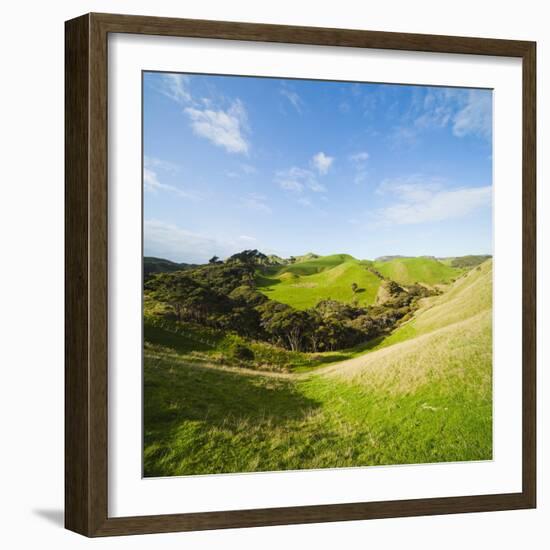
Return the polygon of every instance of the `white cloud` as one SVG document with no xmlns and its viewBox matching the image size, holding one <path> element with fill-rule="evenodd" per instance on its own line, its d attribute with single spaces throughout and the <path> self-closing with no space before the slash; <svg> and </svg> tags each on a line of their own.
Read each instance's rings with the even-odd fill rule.
<svg viewBox="0 0 550 550">
<path fill-rule="evenodd" d="M 397 147 L 406 146 L 412 146 L 416 144 L 418 140 L 418 136 L 419 130 L 416 128 L 403 125 L 395 126 L 391 131 L 388 136 L 390 140 L 392 145 Z"/>
<path fill-rule="evenodd" d="M 280 94 L 286 98 L 291 104 L 299 114 L 302 114 L 303 101 L 302 100 L 298 93 L 292 90 L 285 86 L 280 89 Z"/>
<path fill-rule="evenodd" d="M 242 172 L 248 175 L 256 173 L 257 171 L 255 167 L 251 165 L 244 163 L 243 163 L 240 165 Z"/>
<path fill-rule="evenodd" d="M 312 202 L 307 198 L 305 197 L 301 197 L 297 200 L 298 204 L 299 204 L 303 206 L 310 207 L 312 206 Z"/>
<path fill-rule="evenodd" d="M 317 181 L 315 174 L 309 170 L 297 167 L 293 167 L 287 170 L 276 172 L 275 181 L 282 189 L 293 192 L 300 193 L 305 190 L 309 190 L 321 193 L 326 191 L 326 187 Z"/>
<path fill-rule="evenodd" d="M 395 202 L 376 211 L 375 215 L 377 222 L 388 225 L 395 224 L 401 225 L 433 222 L 461 218 L 479 209 L 491 205 L 492 191 L 492 186 L 456 188 L 449 188 L 444 186 L 442 180 L 434 179 L 423 179 L 417 175 L 412 177 L 393 180 L 385 180 L 379 187 L 377 192 L 382 195 L 391 195 Z"/>
<path fill-rule="evenodd" d="M 144 255 L 164 258 L 179 262 L 196 263 L 204 263 L 213 256 L 226 257 L 240 250 L 243 245 L 235 242 L 221 240 L 185 230 L 174 225 L 156 220 L 145 220 L 144 225 Z"/>
<path fill-rule="evenodd" d="M 241 178 L 244 176 L 255 174 L 257 173 L 257 169 L 253 166 L 245 163 L 242 163 L 237 166 L 237 168 L 233 170 L 229 170 L 225 171 L 225 175 L 233 179 L 237 178 Z"/>
<path fill-rule="evenodd" d="M 175 73 L 171 73 L 164 75 L 163 84 L 160 91 L 173 100 L 182 105 L 186 105 L 192 102 L 192 97 L 188 89 L 189 77 L 186 75 Z"/>
<path fill-rule="evenodd" d="M 185 113 L 189 116 L 193 130 L 196 134 L 207 139 L 216 145 L 224 148 L 231 153 L 242 153 L 247 154 L 249 149 L 249 144 L 243 135 L 247 129 L 247 114 L 243 104 L 240 100 L 235 100 L 227 110 L 212 110 L 208 108 L 203 109 L 192 107 L 185 108 Z"/>
<path fill-rule="evenodd" d="M 197 263 L 206 263 L 211 257 L 215 255 L 221 258 L 225 258 L 250 246 L 255 246 L 258 241 L 254 236 L 241 235 L 236 238 L 222 238 L 210 237 L 184 229 L 175 225 L 157 220 L 144 220 L 144 255 L 165 258 L 176 262 Z"/>
<path fill-rule="evenodd" d="M 334 157 L 330 157 L 323 152 L 320 152 L 313 156 L 311 163 L 312 162 L 313 167 L 317 170 L 320 175 L 324 175 L 327 174 L 330 168 L 334 161 Z"/>
<path fill-rule="evenodd" d="M 430 128 L 450 126 L 454 135 L 458 137 L 473 135 L 487 139 L 491 138 L 492 128 L 492 93 L 488 90 L 468 89 L 438 88 L 436 89 L 429 89 L 422 103 L 415 105 L 417 115 L 414 121 L 414 126 L 419 130 Z"/>
<path fill-rule="evenodd" d="M 201 200 L 203 197 L 201 193 L 195 191 L 183 189 L 169 184 L 162 183 L 159 178 L 157 170 L 152 169 L 150 166 L 162 166 L 162 161 L 155 159 L 152 161 L 150 157 L 145 157 L 144 162 L 143 176 L 144 192 L 157 193 L 161 191 L 164 191 L 172 193 L 180 197 L 195 200 Z M 165 170 L 169 170 L 169 168 L 165 168 Z"/>
<path fill-rule="evenodd" d="M 151 168 L 157 168 L 165 171 L 174 173 L 179 171 L 179 167 L 177 164 L 154 157 L 144 156 L 144 166 Z"/>
<path fill-rule="evenodd" d="M 254 211 L 270 214 L 272 211 L 271 207 L 267 203 L 267 198 L 263 195 L 256 193 L 251 193 L 242 199 L 242 204 L 247 208 Z"/>
<path fill-rule="evenodd" d="M 367 151 L 360 151 L 349 156 L 349 157 L 352 162 L 359 163 L 365 162 L 369 159 L 370 155 Z"/>
<path fill-rule="evenodd" d="M 355 170 L 354 183 L 358 185 L 366 182 L 368 175 L 367 162 L 370 157 L 369 153 L 366 151 L 360 151 L 350 155 L 349 158 L 353 164 Z"/>
<path fill-rule="evenodd" d="M 453 120 L 453 134 L 460 137 L 470 134 L 481 136 L 489 139 L 492 134 L 492 95 L 487 91 L 470 90 L 466 104 L 455 116 Z"/>
<path fill-rule="evenodd" d="M 241 235 L 237 238 L 239 238 L 239 240 L 252 243 L 253 242 L 257 242 L 257 240 L 255 237 L 247 235 Z"/>
<path fill-rule="evenodd" d="M 419 100 L 413 101 L 413 107 L 416 111 L 417 115 L 414 122 L 415 126 L 420 129 L 435 127 L 443 127 L 448 125 L 452 120 L 454 114 L 463 100 L 463 91 L 451 88 L 429 88 L 423 101 Z"/>
<path fill-rule="evenodd" d="M 195 98 L 190 90 L 190 76 L 174 73 L 164 75 L 160 89 L 162 93 L 183 107 L 183 111 L 190 120 L 192 128 L 195 134 L 208 140 L 215 145 L 223 148 L 230 153 L 248 154 L 250 145 L 245 135 L 249 132 L 247 112 L 243 103 L 240 99 L 233 99 L 226 108 L 219 106 L 220 102 L 208 97 Z"/>
<path fill-rule="evenodd" d="M 161 184 L 156 173 L 152 170 L 144 166 L 143 177 L 144 187 L 145 191 L 154 192 L 167 187 L 165 185 Z"/>
</svg>

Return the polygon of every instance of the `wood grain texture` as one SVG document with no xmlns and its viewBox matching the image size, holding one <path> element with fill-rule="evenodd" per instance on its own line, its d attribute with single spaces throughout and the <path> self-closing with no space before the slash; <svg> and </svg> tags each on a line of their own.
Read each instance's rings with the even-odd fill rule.
<svg viewBox="0 0 550 550">
<path fill-rule="evenodd" d="M 522 65 L 523 79 L 523 125 L 522 148 L 522 206 L 523 222 L 522 251 L 523 315 L 522 354 L 522 384 L 523 416 L 522 420 L 523 440 L 522 458 L 523 462 L 523 491 L 532 507 L 536 507 L 536 270 L 537 266 L 536 249 L 536 46 L 533 42 L 523 57 Z"/>
<path fill-rule="evenodd" d="M 66 215 L 66 342 L 65 417 L 66 527 L 87 536 L 102 536 L 382 518 L 530 508 L 536 506 L 536 341 L 536 51 L 534 42 L 332 29 L 103 14 L 89 14 L 66 22 Z M 116 518 L 108 517 L 108 301 L 107 39 L 110 32 L 156 35 L 434 52 L 519 57 L 523 60 L 523 422 L 523 489 L 521 493 L 345 504 Z"/>
<path fill-rule="evenodd" d="M 89 17 L 81 17 L 66 24 L 65 39 L 65 111 L 66 115 L 65 130 L 65 524 L 67 528 L 82 533 L 89 533 L 90 493 L 89 419 L 88 398 L 90 389 L 88 374 L 88 316 L 89 304 L 88 287 L 89 283 L 88 254 L 89 226 L 87 222 L 88 201 L 89 115 L 88 109 L 89 65 Z"/>
</svg>

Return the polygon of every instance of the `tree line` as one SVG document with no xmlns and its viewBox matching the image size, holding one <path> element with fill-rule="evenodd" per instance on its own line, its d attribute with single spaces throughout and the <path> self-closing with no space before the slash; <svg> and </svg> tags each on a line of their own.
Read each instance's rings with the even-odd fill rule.
<svg viewBox="0 0 550 550">
<path fill-rule="evenodd" d="M 234 332 L 245 337 L 265 341 L 292 351 L 319 352 L 343 349 L 368 341 L 391 329 L 401 320 L 412 313 L 419 298 L 431 294 L 430 290 L 420 285 L 405 288 L 392 281 L 384 281 L 390 298 L 383 304 L 367 307 L 362 307 L 329 299 L 321 301 L 314 307 L 306 310 L 299 310 L 287 305 L 270 299 L 255 288 L 255 273 L 270 263 L 268 258 L 256 250 L 246 250 L 223 261 L 214 256 L 208 264 L 177 271 L 153 274 L 145 283 L 145 290 L 149 296 L 169 306 L 167 315 L 178 321 L 191 322 L 217 329 Z"/>
</svg>

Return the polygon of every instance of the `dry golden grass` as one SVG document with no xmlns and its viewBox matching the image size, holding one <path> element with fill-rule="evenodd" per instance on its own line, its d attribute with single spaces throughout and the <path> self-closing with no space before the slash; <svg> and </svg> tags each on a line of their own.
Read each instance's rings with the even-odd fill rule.
<svg viewBox="0 0 550 550">
<path fill-rule="evenodd" d="M 392 394 L 408 394 L 427 384 L 437 384 L 443 393 L 448 385 L 463 383 L 470 389 L 486 394 L 491 391 L 492 339 L 492 262 L 488 261 L 459 279 L 443 295 L 427 300 L 412 321 L 398 330 L 391 338 L 395 343 L 391 345 L 326 369 L 324 375 L 362 384 L 371 389 L 382 390 Z"/>
<path fill-rule="evenodd" d="M 354 383 L 360 383 L 370 389 L 387 391 L 391 395 L 412 393 L 422 386 L 428 384 L 437 384 L 442 392 L 446 386 L 456 384 L 458 380 L 482 392 L 489 392 L 491 384 L 491 364 L 492 350 L 491 341 L 492 317 L 490 311 L 485 311 L 471 318 L 374 352 L 348 361 L 344 365 L 340 364 L 324 371 L 326 376 L 339 378 Z"/>
</svg>

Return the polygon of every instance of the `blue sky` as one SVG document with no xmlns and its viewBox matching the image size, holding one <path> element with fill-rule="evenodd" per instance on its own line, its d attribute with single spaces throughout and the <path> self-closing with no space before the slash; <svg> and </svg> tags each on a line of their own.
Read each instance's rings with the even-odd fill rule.
<svg viewBox="0 0 550 550">
<path fill-rule="evenodd" d="M 221 258 L 250 247 L 285 257 L 312 252 L 320 254 L 348 253 L 362 260 L 390 254 L 447 256 L 492 253 L 492 91 L 484 90 L 246 77 L 144 73 L 144 254 L 182 262 L 203 263 L 215 254 Z"/>
</svg>

